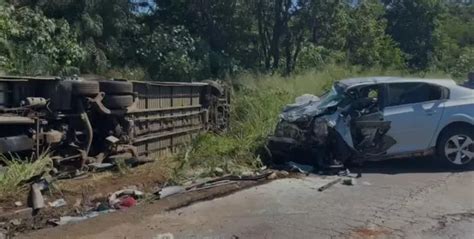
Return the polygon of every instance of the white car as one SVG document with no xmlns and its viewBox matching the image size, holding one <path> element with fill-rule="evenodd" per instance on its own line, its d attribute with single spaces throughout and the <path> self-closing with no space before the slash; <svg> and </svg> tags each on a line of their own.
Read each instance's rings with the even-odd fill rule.
<svg viewBox="0 0 474 239">
<path fill-rule="evenodd" d="M 342 164 L 348 161 L 375 161 L 392 158 L 436 154 L 441 161 L 455 167 L 465 166 L 474 160 L 474 90 L 456 84 L 453 80 L 400 78 L 396 77 L 366 77 L 342 80 L 334 84 L 331 90 L 320 98 L 310 95 L 299 96 L 296 103 L 288 106 L 283 110 L 274 135 L 269 138 L 268 148 L 274 158 L 282 159 L 297 152 L 303 152 L 311 157 L 317 165 L 322 167 Z"/>
</svg>

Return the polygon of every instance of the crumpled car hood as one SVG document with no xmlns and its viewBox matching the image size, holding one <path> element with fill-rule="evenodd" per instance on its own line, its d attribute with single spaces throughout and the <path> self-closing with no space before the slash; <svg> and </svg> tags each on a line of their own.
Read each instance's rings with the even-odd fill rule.
<svg viewBox="0 0 474 239">
<path fill-rule="evenodd" d="M 287 105 L 283 110 L 281 114 L 280 113 L 280 118 L 285 121 L 292 123 L 293 122 L 299 122 L 311 120 L 312 118 L 325 112 L 328 106 L 323 108 L 320 107 L 321 103 L 320 98 L 316 96 L 310 94 L 306 94 L 296 98 L 295 103 Z"/>
</svg>

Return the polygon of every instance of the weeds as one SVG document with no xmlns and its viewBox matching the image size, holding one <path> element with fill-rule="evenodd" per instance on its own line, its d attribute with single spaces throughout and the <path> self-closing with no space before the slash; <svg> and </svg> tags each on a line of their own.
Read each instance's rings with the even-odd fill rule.
<svg viewBox="0 0 474 239">
<path fill-rule="evenodd" d="M 6 165 L 5 169 L 2 171 L 0 171 L 0 198 L 2 199 L 12 195 L 18 194 L 20 192 L 26 189 L 26 185 L 21 184 L 25 181 L 52 168 L 52 162 L 47 153 L 43 153 L 37 160 L 29 159 L 22 159 L 18 156 L 13 155 L 9 157 L 4 155 L 0 155 L 0 162 Z"/>
</svg>

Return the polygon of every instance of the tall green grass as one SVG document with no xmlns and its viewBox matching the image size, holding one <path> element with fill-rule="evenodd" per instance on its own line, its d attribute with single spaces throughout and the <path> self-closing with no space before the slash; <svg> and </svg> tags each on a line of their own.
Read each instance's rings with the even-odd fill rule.
<svg viewBox="0 0 474 239">
<path fill-rule="evenodd" d="M 4 155 L 0 155 L 0 163 L 4 163 L 6 167 L 0 171 L 0 201 L 11 196 L 15 196 L 26 189 L 26 185 L 21 184 L 25 181 L 52 168 L 52 162 L 47 153 L 43 153 L 37 160 L 27 159 L 22 159 L 16 156 L 8 157 Z"/>
</svg>

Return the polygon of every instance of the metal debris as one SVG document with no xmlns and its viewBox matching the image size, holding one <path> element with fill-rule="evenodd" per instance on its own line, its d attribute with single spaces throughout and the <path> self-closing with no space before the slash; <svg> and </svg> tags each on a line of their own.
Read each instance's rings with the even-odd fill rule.
<svg viewBox="0 0 474 239">
<path fill-rule="evenodd" d="M 291 161 L 286 164 L 290 167 L 290 171 L 293 171 L 305 174 L 309 174 L 309 173 L 313 172 L 314 168 L 313 166 L 300 164 Z"/>
<path fill-rule="evenodd" d="M 324 185 L 318 188 L 318 191 L 321 192 L 329 188 L 338 183 L 342 181 L 342 178 L 339 178 L 335 179 Z"/>
</svg>

